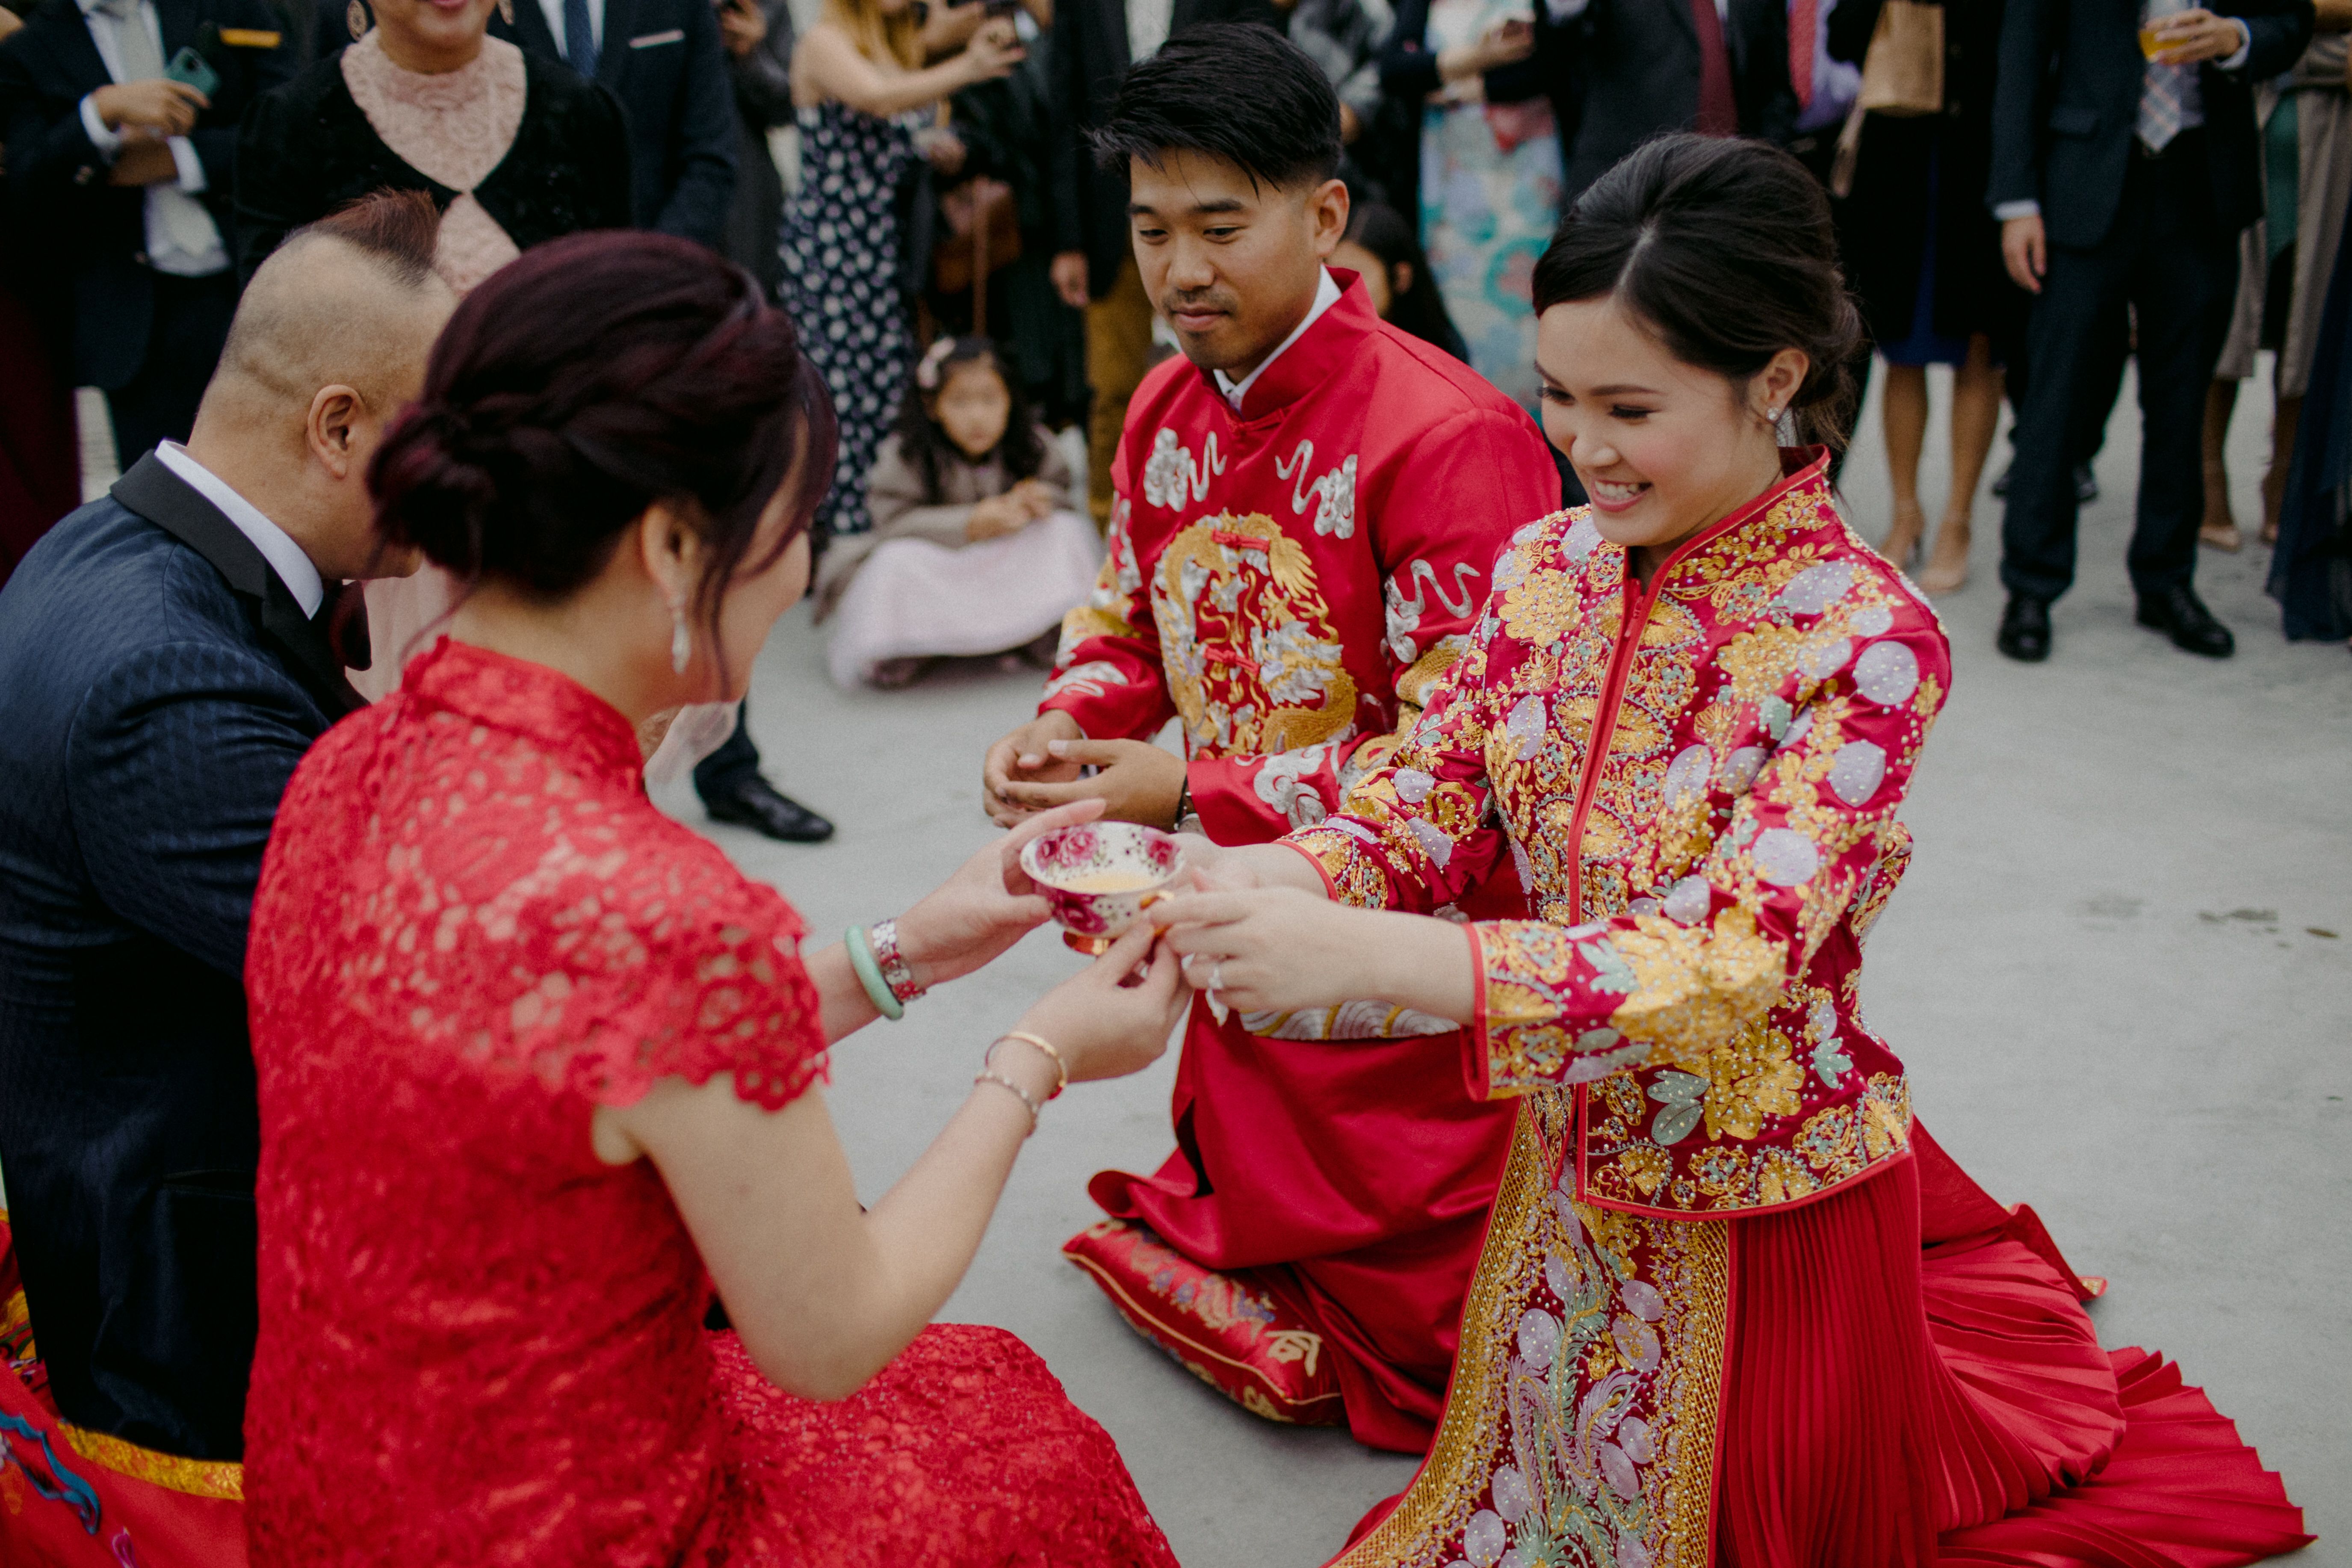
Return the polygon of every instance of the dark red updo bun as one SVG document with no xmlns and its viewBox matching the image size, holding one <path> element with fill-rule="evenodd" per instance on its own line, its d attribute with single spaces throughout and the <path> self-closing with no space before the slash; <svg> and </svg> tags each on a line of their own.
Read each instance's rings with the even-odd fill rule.
<svg viewBox="0 0 2352 1568">
<path fill-rule="evenodd" d="M 549 598 L 572 593 L 603 570 L 624 530 L 656 500 L 677 504 L 702 534 L 709 563 L 695 595 L 698 616 L 714 626 L 726 584 L 740 573 L 764 569 L 805 529 L 835 467 L 835 420 L 821 379 L 800 351 L 793 325 L 741 268 L 684 238 L 614 230 L 576 235 L 532 248 L 481 283 L 457 308 L 433 349 L 420 398 L 396 421 L 368 471 L 380 530 L 469 582 L 488 575 Z M 762 510 L 787 482 L 790 527 L 759 562 L 748 562 Z"/>
</svg>

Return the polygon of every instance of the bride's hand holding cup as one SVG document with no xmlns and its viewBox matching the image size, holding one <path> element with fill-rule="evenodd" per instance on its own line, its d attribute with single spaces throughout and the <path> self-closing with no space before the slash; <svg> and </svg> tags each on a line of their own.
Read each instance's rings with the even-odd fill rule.
<svg viewBox="0 0 2352 1568">
<path fill-rule="evenodd" d="M 1368 961 L 1377 948 L 1367 922 L 1377 918 L 1295 888 L 1247 886 L 1236 888 L 1203 887 L 1175 893 L 1153 907 L 1149 919 L 1162 931 L 1162 944 L 1181 955 L 1190 983 L 1225 1005 L 1245 1013 L 1320 1007 L 1378 993 L 1378 976 Z M 1203 871 L 1203 884 L 1218 871 L 1213 867 Z"/>
</svg>

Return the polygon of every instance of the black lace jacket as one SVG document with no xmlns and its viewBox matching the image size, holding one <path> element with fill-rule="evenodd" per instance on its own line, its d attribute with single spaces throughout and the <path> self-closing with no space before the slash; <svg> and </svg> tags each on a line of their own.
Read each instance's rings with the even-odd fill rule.
<svg viewBox="0 0 2352 1568">
<path fill-rule="evenodd" d="M 444 211 L 458 193 L 424 175 L 392 152 L 378 136 L 347 89 L 337 56 L 331 56 L 255 101 L 241 125 L 235 203 L 235 247 L 241 277 L 247 279 L 290 230 L 373 191 L 384 188 L 425 190 Z M 526 99 L 523 117 L 509 153 L 475 190 L 476 199 L 520 249 L 583 229 L 627 227 L 632 225 L 630 155 L 621 108 L 609 89 L 526 52 Z"/>
</svg>

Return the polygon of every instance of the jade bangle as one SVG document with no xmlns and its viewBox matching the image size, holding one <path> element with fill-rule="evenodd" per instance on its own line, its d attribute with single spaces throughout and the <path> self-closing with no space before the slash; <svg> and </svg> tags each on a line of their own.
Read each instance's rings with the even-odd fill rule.
<svg viewBox="0 0 2352 1568">
<path fill-rule="evenodd" d="M 865 928 L 853 926 L 845 931 L 844 942 L 853 966 L 870 1001 L 884 1017 L 895 1021 L 904 1016 L 904 1006 L 897 998 L 885 980 L 870 946 Z"/>
</svg>

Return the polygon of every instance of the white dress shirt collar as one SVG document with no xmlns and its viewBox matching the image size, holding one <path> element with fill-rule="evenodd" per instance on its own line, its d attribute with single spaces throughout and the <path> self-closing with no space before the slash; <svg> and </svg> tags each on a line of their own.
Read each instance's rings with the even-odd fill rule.
<svg viewBox="0 0 2352 1568">
<path fill-rule="evenodd" d="M 1252 371 L 1238 383 L 1233 381 L 1221 370 L 1213 372 L 1218 386 L 1231 406 L 1238 415 L 1249 389 L 1288 348 L 1301 338 L 1321 315 L 1339 300 L 1342 292 L 1326 267 L 1321 269 L 1315 300 L 1298 325 Z"/>
<path fill-rule="evenodd" d="M 211 502 L 257 547 L 308 617 L 315 616 L 324 600 L 324 584 L 319 570 L 292 538 L 225 482 L 191 457 L 181 444 L 166 440 L 155 449 L 159 460 Z"/>
</svg>

